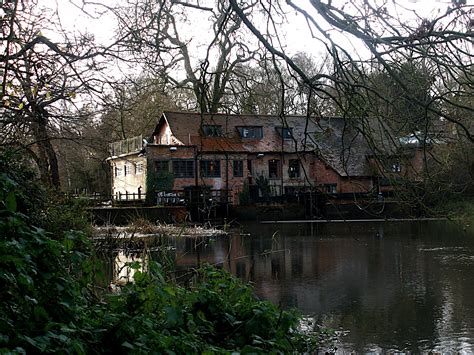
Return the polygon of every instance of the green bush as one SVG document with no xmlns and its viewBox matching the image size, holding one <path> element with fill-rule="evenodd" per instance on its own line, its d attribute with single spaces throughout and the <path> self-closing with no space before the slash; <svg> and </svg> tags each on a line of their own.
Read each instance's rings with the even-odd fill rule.
<svg viewBox="0 0 474 355">
<path fill-rule="evenodd" d="M 162 171 L 158 172 L 153 167 L 147 170 L 146 185 L 147 186 L 146 199 L 148 204 L 156 204 L 156 196 L 157 192 L 164 191 L 169 191 L 173 189 L 174 183 L 174 175 L 170 172 L 166 172 Z M 152 166 L 151 162 L 149 162 L 149 166 Z"/>
<path fill-rule="evenodd" d="M 224 352 L 238 351 L 249 352 L 288 352 L 302 349 L 303 341 L 293 342 L 292 335 L 297 333 L 298 317 L 295 313 L 280 310 L 269 302 L 255 300 L 250 288 L 226 272 L 207 266 L 198 271 L 198 281 L 195 286 L 188 289 L 167 284 L 164 280 L 158 265 L 154 264 L 150 273 L 135 273 L 135 284 L 127 286 L 120 295 L 112 296 L 108 299 L 114 313 L 124 315 L 114 327 L 114 334 L 109 334 L 110 346 L 114 346 L 114 351 L 122 351 L 126 348 L 147 352 L 152 351 L 164 352 L 169 351 L 180 353 L 198 353 L 211 351 Z"/>
<path fill-rule="evenodd" d="M 242 205 L 248 205 L 250 202 L 250 190 L 248 181 L 244 181 L 243 187 L 241 192 L 239 194 L 239 204 Z"/>
</svg>

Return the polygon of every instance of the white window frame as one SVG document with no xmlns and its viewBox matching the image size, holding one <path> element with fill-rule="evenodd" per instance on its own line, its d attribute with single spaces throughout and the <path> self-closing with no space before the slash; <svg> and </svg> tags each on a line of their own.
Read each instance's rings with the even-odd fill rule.
<svg viewBox="0 0 474 355">
<path fill-rule="evenodd" d="M 134 167 L 132 163 L 125 163 L 124 166 L 124 176 L 130 175 L 134 175 Z"/>
</svg>

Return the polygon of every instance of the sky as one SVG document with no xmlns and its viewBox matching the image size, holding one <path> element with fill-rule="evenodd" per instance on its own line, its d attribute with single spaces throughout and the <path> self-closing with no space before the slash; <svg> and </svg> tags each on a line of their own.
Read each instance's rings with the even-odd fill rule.
<svg viewBox="0 0 474 355">
<path fill-rule="evenodd" d="M 92 16 L 88 16 L 80 10 L 82 0 L 38 0 L 38 4 L 40 8 L 45 7 L 52 9 L 57 9 L 62 22 L 63 26 L 69 30 L 86 31 L 93 33 L 98 41 L 103 43 L 107 43 L 113 40 L 115 22 L 111 15 L 102 15 L 95 13 L 92 7 L 85 8 Z M 285 27 L 285 35 L 288 47 L 292 53 L 303 50 L 311 50 L 307 44 L 307 40 L 309 33 L 306 23 L 301 16 L 296 16 L 294 11 L 288 11 L 288 23 Z M 423 16 L 430 17 L 430 14 L 436 14 L 440 9 L 444 9 L 452 1 L 448 0 L 398 0 L 399 3 L 406 7 L 406 11 L 401 11 L 401 16 L 409 21 L 413 18 L 412 10 Z M 308 6 L 308 0 L 295 0 L 295 4 L 311 11 L 311 6 Z M 118 0 L 104 0 L 104 4 L 111 5 L 116 4 Z M 385 1 L 390 9 L 394 7 L 391 6 L 392 0 Z M 334 0 L 333 5 L 343 1 Z M 468 4 L 473 4 L 474 0 L 468 0 Z M 193 32 L 199 34 L 199 30 Z M 382 1 L 375 0 L 380 4 Z M 206 21 L 198 21 L 201 23 Z"/>
<path fill-rule="evenodd" d="M 88 32 L 94 34 L 96 41 L 102 44 L 108 44 L 113 42 L 115 22 L 112 16 L 106 14 L 102 15 L 95 13 L 92 7 L 86 8 L 92 16 L 88 16 L 80 10 L 81 0 L 38 0 L 39 6 L 57 9 L 63 26 L 70 31 Z M 287 16 L 288 22 L 283 26 L 281 31 L 286 53 L 291 56 L 301 51 L 306 52 L 316 58 L 322 58 L 325 54 L 325 49 L 318 40 L 311 39 L 311 34 L 302 16 L 289 9 Z M 415 12 L 421 16 L 429 18 L 435 16 L 440 10 L 444 10 L 451 0 L 397 0 L 406 9 L 400 9 L 399 16 L 408 22 L 416 20 Z M 202 14 L 196 10 L 190 17 L 190 23 L 184 26 L 183 37 L 191 41 L 195 47 L 193 52 L 202 58 L 205 54 L 209 40 L 209 30 Z M 334 40 L 356 56 L 367 58 L 371 54 L 360 41 L 350 36 L 331 29 L 327 24 L 325 28 Z M 297 5 L 306 9 L 311 13 L 312 9 L 307 0 L 293 0 Z M 393 0 L 372 0 L 377 3 L 385 3 L 389 10 L 393 11 Z M 106 5 L 114 5 L 118 0 L 103 0 Z M 346 1 L 342 0 L 333 0 L 334 5 Z M 54 30 L 48 36 L 55 38 Z M 468 4 L 472 5 L 474 0 L 468 0 Z M 262 17 L 261 29 L 265 23 Z"/>
</svg>

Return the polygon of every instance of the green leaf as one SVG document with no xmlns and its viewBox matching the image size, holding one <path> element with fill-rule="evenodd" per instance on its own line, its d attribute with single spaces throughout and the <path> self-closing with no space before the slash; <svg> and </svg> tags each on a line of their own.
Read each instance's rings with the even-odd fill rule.
<svg viewBox="0 0 474 355">
<path fill-rule="evenodd" d="M 141 263 L 138 261 L 134 261 L 126 264 L 132 269 L 137 270 L 139 270 L 141 267 Z"/>
<path fill-rule="evenodd" d="M 74 245 L 74 241 L 70 238 L 65 238 L 63 242 L 64 248 L 65 248 L 67 252 L 69 252 L 73 249 Z"/>
<path fill-rule="evenodd" d="M 46 319 L 48 319 L 48 314 L 45 309 L 41 306 L 35 306 L 33 312 L 36 320 L 38 321 L 42 321 Z"/>
<path fill-rule="evenodd" d="M 124 342 L 120 345 L 123 345 L 121 346 L 132 350 L 135 349 L 134 345 L 130 344 L 130 343 L 126 341 Z"/>
<path fill-rule="evenodd" d="M 5 201 L 5 203 L 7 211 L 11 212 L 15 212 L 17 208 L 16 196 L 15 195 L 13 191 L 10 191 L 7 195 Z"/>
</svg>

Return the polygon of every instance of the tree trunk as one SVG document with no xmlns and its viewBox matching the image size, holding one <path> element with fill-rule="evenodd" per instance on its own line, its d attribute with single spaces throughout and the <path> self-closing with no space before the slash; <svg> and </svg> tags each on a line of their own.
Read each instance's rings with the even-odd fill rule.
<svg viewBox="0 0 474 355">
<path fill-rule="evenodd" d="M 59 189 L 60 187 L 59 169 L 57 156 L 53 147 L 49 136 L 48 135 L 46 125 L 46 119 L 40 114 L 38 114 L 36 125 L 35 130 L 34 128 L 35 134 L 36 144 L 38 148 L 38 153 L 39 159 L 37 162 L 40 172 L 40 179 L 44 182 L 55 189 Z"/>
</svg>

